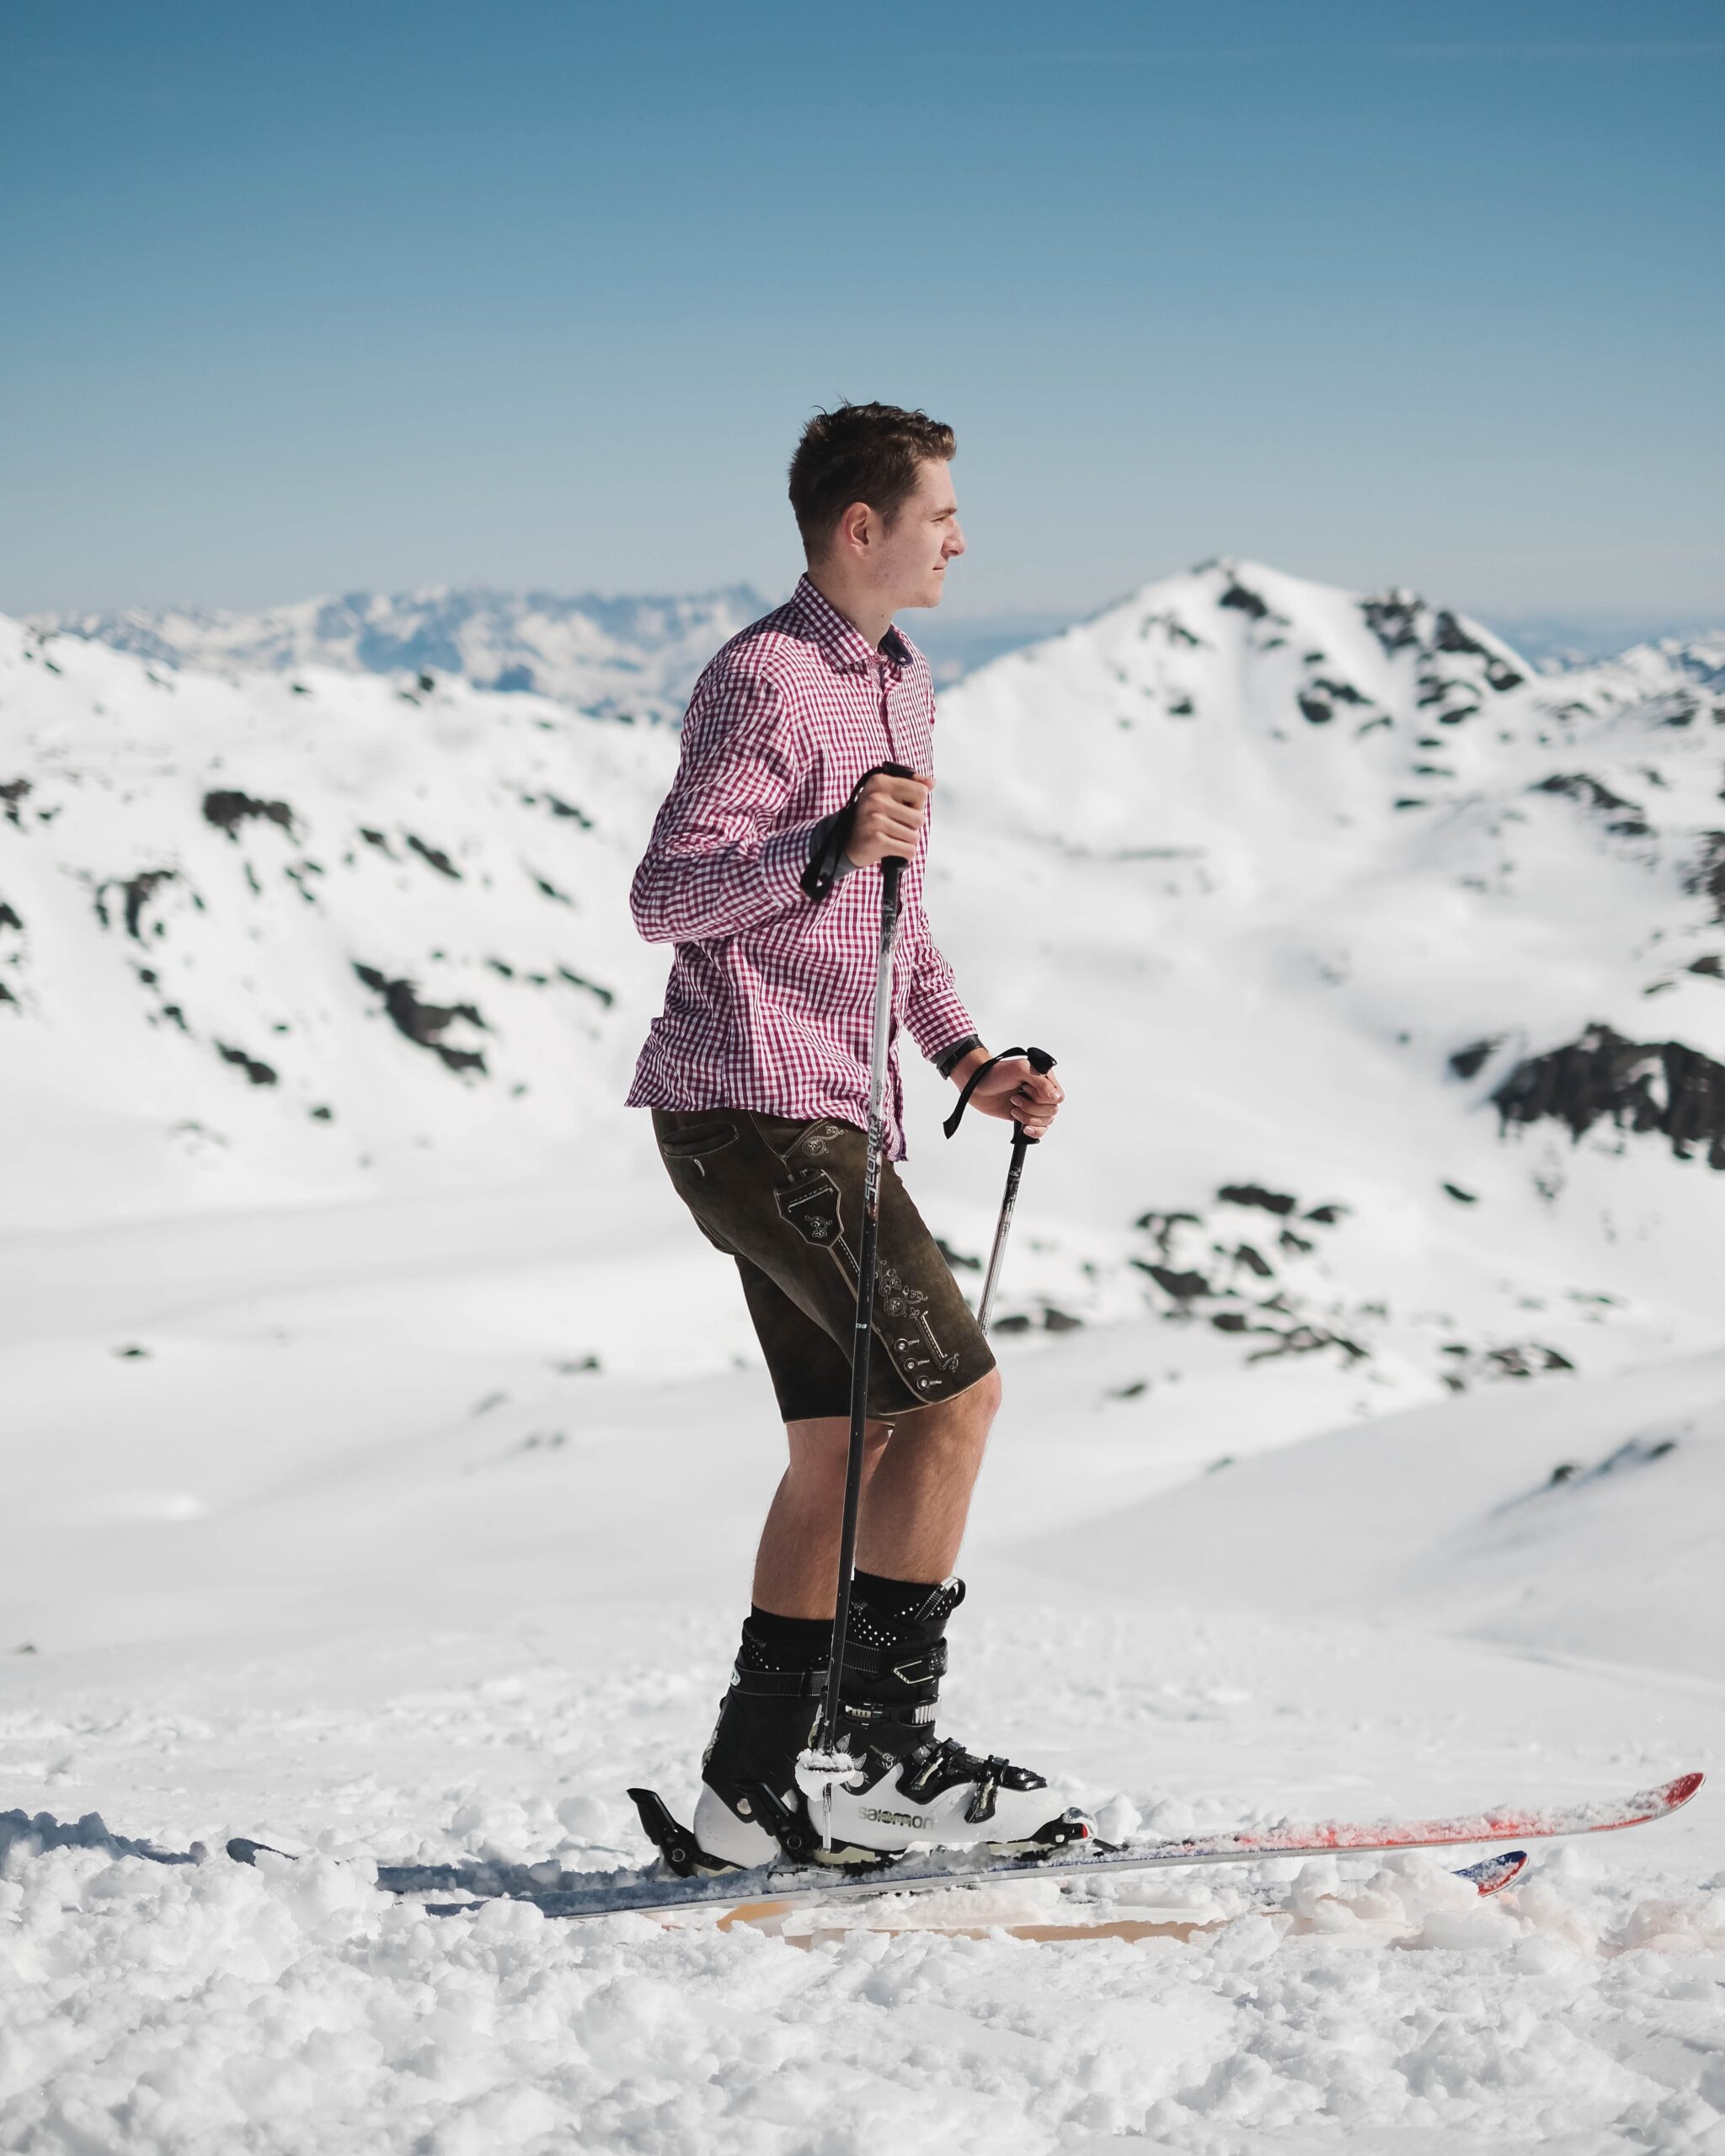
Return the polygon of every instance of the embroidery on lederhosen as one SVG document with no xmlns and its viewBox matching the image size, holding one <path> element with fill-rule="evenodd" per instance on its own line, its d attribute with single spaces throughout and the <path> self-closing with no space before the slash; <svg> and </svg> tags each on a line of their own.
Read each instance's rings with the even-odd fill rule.
<svg viewBox="0 0 1725 2156">
<path fill-rule="evenodd" d="M 933 1331 L 927 1310 L 928 1294 L 905 1280 L 896 1267 L 883 1262 L 879 1268 L 877 1294 L 877 1326 L 884 1317 L 893 1321 L 889 1337 L 905 1379 L 919 1392 L 938 1391 L 959 1371 L 959 1354 L 943 1353 Z"/>
<path fill-rule="evenodd" d="M 848 1251 L 842 1235 L 839 1188 L 832 1176 L 825 1170 L 815 1170 L 775 1192 L 775 1201 L 782 1218 L 811 1246 Z"/>
<path fill-rule="evenodd" d="M 814 1158 L 824 1158 L 834 1144 L 849 1134 L 855 1135 L 852 1126 L 836 1121 L 818 1121 L 810 1123 L 790 1148 L 790 1154 L 803 1152 Z"/>
</svg>

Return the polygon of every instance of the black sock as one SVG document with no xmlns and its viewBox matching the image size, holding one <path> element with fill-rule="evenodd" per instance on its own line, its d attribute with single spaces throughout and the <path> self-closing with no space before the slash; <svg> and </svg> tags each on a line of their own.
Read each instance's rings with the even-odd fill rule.
<svg viewBox="0 0 1725 2156">
<path fill-rule="evenodd" d="M 918 1582 L 889 1577 L 859 1570 L 853 1575 L 853 1603 L 864 1604 L 871 1613 L 888 1625 L 908 1623 L 927 1603 L 943 1582 Z"/>
<path fill-rule="evenodd" d="M 752 1605 L 742 1632 L 742 1657 L 745 1667 L 761 1670 L 798 1672 L 823 1668 L 830 1657 L 832 1620 L 804 1620 L 783 1616 Z"/>
</svg>

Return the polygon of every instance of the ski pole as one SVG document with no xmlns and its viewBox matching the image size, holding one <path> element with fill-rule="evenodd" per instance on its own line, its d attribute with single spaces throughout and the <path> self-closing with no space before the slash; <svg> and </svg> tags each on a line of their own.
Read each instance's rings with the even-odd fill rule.
<svg viewBox="0 0 1725 2156">
<path fill-rule="evenodd" d="M 1023 1124 L 1015 1120 L 1004 1194 L 978 1310 L 979 1327 L 986 1333 L 1014 1212 L 1028 1146 L 1040 1142 L 1028 1135 Z M 990 1058 L 971 1074 L 955 1107 L 943 1126 L 949 1139 L 955 1133 L 977 1083 L 998 1063 L 1023 1055 L 1039 1074 L 1045 1074 L 1055 1066 L 1055 1059 L 1045 1050 L 1033 1046 L 1023 1049 L 1014 1047 Z"/>
<path fill-rule="evenodd" d="M 830 1847 L 830 1811 L 834 1783 L 855 1769 L 857 1762 L 839 1749 L 840 1696 L 848 1632 L 868 1414 L 868 1388 L 876 1285 L 880 1178 L 884 1150 L 884 1102 L 892 1008 L 893 963 L 899 918 L 899 884 L 906 861 L 889 856 L 882 861 L 881 906 L 870 1064 L 869 1104 L 858 1255 L 857 1292 L 852 1354 L 849 1437 L 832 1641 L 821 1714 L 812 1747 L 799 1757 L 796 1780 L 806 1796 L 820 1798 L 822 1846 Z M 891 776 L 914 776 L 905 767 L 892 764 L 881 767 Z"/>
</svg>

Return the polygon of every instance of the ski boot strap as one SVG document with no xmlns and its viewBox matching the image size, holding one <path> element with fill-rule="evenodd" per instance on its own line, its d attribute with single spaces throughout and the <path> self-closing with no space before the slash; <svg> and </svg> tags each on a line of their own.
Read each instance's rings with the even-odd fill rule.
<svg viewBox="0 0 1725 2156">
<path fill-rule="evenodd" d="M 819 1698 L 824 1690 L 826 1672 L 825 1665 L 806 1671 L 770 1671 L 746 1668 L 740 1657 L 734 1666 L 730 1688 L 745 1697 L 782 1699 Z"/>
</svg>

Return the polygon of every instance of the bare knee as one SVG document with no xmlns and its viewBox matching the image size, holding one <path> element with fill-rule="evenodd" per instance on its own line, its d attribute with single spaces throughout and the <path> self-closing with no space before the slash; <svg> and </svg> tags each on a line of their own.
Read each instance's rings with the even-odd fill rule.
<svg viewBox="0 0 1725 2156">
<path fill-rule="evenodd" d="M 827 1417 L 787 1424 L 790 1474 L 794 1480 L 805 1486 L 830 1485 L 841 1492 L 846 1474 L 849 1444 L 849 1423 L 846 1418 Z M 894 1432 L 890 1423 L 871 1421 L 865 1425 L 862 1473 L 866 1487 Z"/>
<path fill-rule="evenodd" d="M 1001 1401 L 1001 1387 L 997 1370 L 992 1369 L 974 1384 L 947 1401 L 930 1405 L 898 1425 L 905 1438 L 915 1438 L 918 1443 L 940 1444 L 961 1451 L 979 1448 L 985 1439 Z"/>
</svg>

